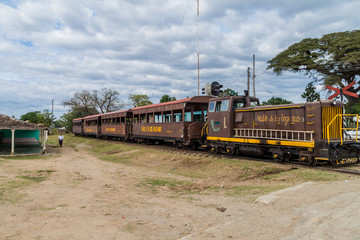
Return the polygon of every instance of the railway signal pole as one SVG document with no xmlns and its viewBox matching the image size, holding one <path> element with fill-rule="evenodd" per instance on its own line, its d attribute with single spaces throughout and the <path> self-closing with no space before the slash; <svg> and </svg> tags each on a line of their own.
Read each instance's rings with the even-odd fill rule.
<svg viewBox="0 0 360 240">
<path fill-rule="evenodd" d="M 197 50 L 198 66 L 198 96 L 200 96 L 200 81 L 199 66 L 200 68 L 199 61 L 199 0 L 197 0 L 197 44 L 198 52 Z"/>
</svg>

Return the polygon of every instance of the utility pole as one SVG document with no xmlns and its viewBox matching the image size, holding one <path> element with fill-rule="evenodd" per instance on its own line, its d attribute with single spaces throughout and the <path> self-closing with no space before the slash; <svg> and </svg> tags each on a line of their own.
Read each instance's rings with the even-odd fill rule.
<svg viewBox="0 0 360 240">
<path fill-rule="evenodd" d="M 198 50 L 197 54 L 198 60 L 198 97 L 200 93 L 200 81 L 199 66 L 200 66 L 199 63 L 199 0 L 197 0 L 197 46 Z"/>
<path fill-rule="evenodd" d="M 53 116 L 53 111 L 54 99 L 52 99 L 52 118 Z"/>
<path fill-rule="evenodd" d="M 253 96 L 256 97 L 255 88 L 255 54 L 253 54 Z"/>
<path fill-rule="evenodd" d="M 250 67 L 248 67 L 247 70 L 247 86 L 248 94 L 250 94 Z"/>
</svg>

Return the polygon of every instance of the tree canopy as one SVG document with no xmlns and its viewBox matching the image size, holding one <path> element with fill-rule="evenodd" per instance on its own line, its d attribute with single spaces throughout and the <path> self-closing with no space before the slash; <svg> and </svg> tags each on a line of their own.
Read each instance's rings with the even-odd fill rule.
<svg viewBox="0 0 360 240">
<path fill-rule="evenodd" d="M 20 116 L 20 120 L 27 121 L 32 122 L 30 123 L 42 124 L 46 126 L 46 127 L 50 127 L 51 123 L 52 124 L 55 119 L 55 117 L 49 112 L 50 111 L 45 109 L 43 112 L 37 111 L 29 112 Z"/>
<path fill-rule="evenodd" d="M 344 87 L 353 81 L 359 79 L 360 71 L 360 30 L 356 30 L 352 31 L 340 32 L 323 35 L 321 38 L 306 38 L 299 42 L 292 45 L 272 59 L 268 61 L 268 65 L 267 69 L 273 69 L 273 73 L 280 74 L 285 71 L 298 72 L 304 72 L 314 79 L 316 81 L 320 81 L 324 84 L 343 88 Z M 351 106 L 360 100 L 350 96 L 344 95 Z M 349 91 L 356 93 L 360 90 L 360 86 L 354 86 L 349 89 Z"/>
<path fill-rule="evenodd" d="M 160 100 L 160 103 L 168 102 L 176 100 L 176 98 L 174 97 L 170 97 L 170 96 L 166 94 L 165 96 L 164 94 Z"/>
<path fill-rule="evenodd" d="M 133 107 L 138 107 L 153 104 L 149 99 L 150 98 L 146 95 L 138 94 L 130 94 L 129 96 L 129 100 L 130 100 Z"/>
<path fill-rule="evenodd" d="M 234 90 L 230 88 L 225 89 L 222 93 L 219 94 L 220 97 L 229 96 L 237 96 L 238 94 L 239 93 Z"/>
<path fill-rule="evenodd" d="M 119 93 L 115 90 L 104 88 L 99 91 L 97 90 L 89 91 L 85 90 L 75 93 L 73 97 L 64 101 L 63 104 L 66 107 L 70 107 L 70 111 L 81 112 L 85 113 L 87 115 L 85 116 L 115 111 L 120 109 L 124 106 L 123 102 L 119 98 Z"/>
<path fill-rule="evenodd" d="M 264 101 L 260 104 L 262 105 L 274 105 L 287 104 L 291 104 L 292 102 L 287 100 L 280 97 L 273 97 L 269 99 L 270 100 Z"/>
<path fill-rule="evenodd" d="M 315 91 L 316 88 L 315 87 L 312 82 L 310 82 L 305 89 L 304 93 L 300 96 L 306 100 L 306 102 L 313 102 L 319 99 L 320 99 L 320 94 Z"/>
</svg>

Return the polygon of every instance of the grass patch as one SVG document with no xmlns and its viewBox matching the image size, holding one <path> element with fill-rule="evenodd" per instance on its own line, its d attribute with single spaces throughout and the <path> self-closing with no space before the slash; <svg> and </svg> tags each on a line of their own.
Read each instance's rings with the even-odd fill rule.
<svg viewBox="0 0 360 240">
<path fill-rule="evenodd" d="M 296 169 L 292 171 L 287 173 L 281 173 L 269 175 L 263 178 L 265 180 L 285 181 L 290 182 L 304 182 L 311 181 L 318 182 L 335 181 L 339 181 L 348 178 L 348 176 L 343 174 L 338 174 L 338 173 L 322 171 L 309 169 Z"/>
<path fill-rule="evenodd" d="M 78 145 L 82 143 L 88 142 L 90 139 L 91 138 L 80 137 L 74 136 L 74 135 L 70 133 L 65 133 L 67 134 L 63 134 L 64 138 L 63 146 L 71 147 L 74 148 Z M 47 143 L 48 145 L 52 145 L 56 147 L 60 147 L 58 142 L 58 138 L 59 134 L 52 134 L 48 136 L 48 140 Z"/>
<path fill-rule="evenodd" d="M 29 155 L 27 156 L 8 156 L 2 157 L 6 160 L 45 160 L 51 158 L 53 158 L 53 156 L 43 155 Z"/>
<path fill-rule="evenodd" d="M 146 179 L 142 181 L 141 185 L 149 189 L 154 193 L 158 193 L 160 188 L 166 187 L 172 191 L 177 194 L 188 194 L 197 193 L 203 189 L 197 185 L 189 181 L 182 181 L 174 179 L 166 178 L 168 179 L 162 178 L 153 178 L 151 179 Z"/>
<path fill-rule="evenodd" d="M 150 177 L 142 181 L 140 186 L 149 190 L 155 194 L 162 190 L 170 191 L 178 195 L 195 193 L 200 194 L 211 194 L 216 193 L 237 196 L 247 196 L 264 194 L 307 181 L 338 181 L 346 178 L 347 176 L 342 174 L 309 169 L 296 169 L 290 166 L 271 163 L 222 158 L 222 154 L 217 158 L 205 156 L 199 156 L 199 154 L 189 155 L 185 155 L 177 152 L 173 153 L 145 148 L 140 145 L 126 143 L 118 141 L 101 140 L 93 138 L 76 137 L 65 135 L 65 138 L 77 149 L 77 144 L 84 143 L 88 146 L 87 150 L 102 160 L 116 163 L 142 167 L 154 171 L 168 175 L 170 173 L 174 175 L 183 176 L 189 178 L 189 181 L 181 181 L 169 178 L 156 178 Z"/>
<path fill-rule="evenodd" d="M 14 203 L 18 201 L 25 196 L 27 196 L 25 194 L 21 194 L 19 190 L 20 190 L 34 183 L 38 183 L 46 180 L 47 178 L 54 170 L 48 169 L 44 169 L 46 170 L 30 171 L 26 171 L 22 173 L 19 174 L 19 175 L 12 179 L 0 179 L 0 203 L 9 202 Z"/>
<path fill-rule="evenodd" d="M 122 231 L 125 232 L 133 233 L 135 231 L 135 227 L 133 225 L 129 224 L 126 225 L 122 227 Z"/>
<path fill-rule="evenodd" d="M 276 191 L 289 187 L 290 186 L 280 185 L 246 185 L 242 186 L 236 186 L 226 190 L 226 194 L 228 195 L 240 197 L 251 195 L 261 195 Z"/>
</svg>

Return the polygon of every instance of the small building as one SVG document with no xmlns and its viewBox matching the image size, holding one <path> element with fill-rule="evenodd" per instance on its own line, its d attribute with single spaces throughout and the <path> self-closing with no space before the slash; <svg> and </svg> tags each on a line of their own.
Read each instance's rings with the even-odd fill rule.
<svg viewBox="0 0 360 240">
<path fill-rule="evenodd" d="M 39 154 L 42 152 L 46 151 L 46 145 L 48 133 L 48 128 L 43 125 L 36 124 L 25 121 L 17 120 L 5 115 L 0 114 L 0 155 L 31 154 Z"/>
</svg>

